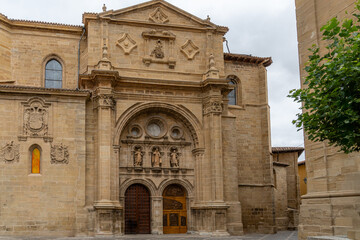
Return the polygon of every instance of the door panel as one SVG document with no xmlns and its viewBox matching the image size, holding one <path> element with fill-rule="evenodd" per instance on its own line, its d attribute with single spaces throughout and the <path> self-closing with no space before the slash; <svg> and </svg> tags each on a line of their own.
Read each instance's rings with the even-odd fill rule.
<svg viewBox="0 0 360 240">
<path fill-rule="evenodd" d="M 164 191 L 163 196 L 163 234 L 172 234 L 187 233 L 187 218 L 186 197 L 186 193 L 184 189 L 179 185 L 169 185 Z"/>
<path fill-rule="evenodd" d="M 146 187 L 140 184 L 135 184 L 130 186 L 127 190 L 125 194 L 125 234 L 150 234 L 150 196 L 149 192 Z"/>
</svg>

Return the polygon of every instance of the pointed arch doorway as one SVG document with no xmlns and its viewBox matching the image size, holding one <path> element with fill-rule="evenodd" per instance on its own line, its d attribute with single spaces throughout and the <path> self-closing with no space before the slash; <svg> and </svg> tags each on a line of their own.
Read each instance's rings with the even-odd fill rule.
<svg viewBox="0 0 360 240">
<path fill-rule="evenodd" d="M 125 234 L 150 234 L 150 194 L 148 190 L 144 185 L 140 184 L 133 184 L 126 190 L 125 195 Z"/>
<path fill-rule="evenodd" d="M 187 216 L 186 197 L 186 193 L 185 189 L 181 186 L 177 184 L 173 184 L 166 187 L 163 193 L 163 234 L 172 234 L 187 233 Z"/>
</svg>

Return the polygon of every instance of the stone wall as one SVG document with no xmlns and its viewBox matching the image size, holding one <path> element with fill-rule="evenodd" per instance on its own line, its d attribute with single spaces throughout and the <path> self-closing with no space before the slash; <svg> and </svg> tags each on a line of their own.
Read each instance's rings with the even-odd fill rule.
<svg viewBox="0 0 360 240">
<path fill-rule="evenodd" d="M 85 104 L 87 93 L 82 93 L 77 96 L 72 94 L 59 92 L 62 98 L 48 96 L 47 90 L 42 90 L 37 96 L 33 98 L 33 89 L 22 90 L 22 94 L 17 93 L 18 89 L 6 89 L 6 93 L 2 92 L 0 99 L 0 113 L 3 117 L 0 126 L 1 135 L 0 142 L 1 152 L 0 191 L 4 193 L 0 199 L 0 210 L 1 214 L 0 229 L 0 235 L 42 235 L 51 233 L 51 235 L 66 235 L 71 236 L 85 229 L 86 216 L 83 209 L 85 202 Z M 43 120 L 44 127 L 47 128 L 47 132 L 41 132 L 36 136 L 32 136 L 31 123 L 28 134 L 24 134 L 23 129 L 27 123 L 25 115 L 29 103 L 46 108 L 47 118 Z M 37 146 L 41 152 L 40 163 L 40 174 L 31 174 L 31 151 L 33 146 Z M 7 153 L 3 147 L 9 146 Z"/>
<path fill-rule="evenodd" d="M 328 146 L 326 142 L 318 143 L 314 143 L 305 138 L 307 181 L 307 194 L 303 197 L 300 212 L 299 239 L 304 239 L 308 236 L 331 235 L 348 235 L 355 239 L 353 230 L 360 230 L 359 208 L 360 194 L 359 189 L 360 173 L 359 169 L 360 165 L 360 155 L 356 153 L 347 155 L 340 152 L 336 148 Z M 313 44 L 320 45 L 320 53 L 326 53 L 325 42 L 321 42 L 321 34 L 320 29 L 327 21 L 336 16 L 340 19 L 351 16 L 345 14 L 346 10 L 350 15 L 354 10 L 354 0 L 346 0 L 342 1 L 330 0 L 296 0 L 297 25 L 298 31 L 299 53 L 301 76 L 301 82 L 303 82 L 305 75 L 304 67 L 310 53 L 307 49 Z"/>
</svg>

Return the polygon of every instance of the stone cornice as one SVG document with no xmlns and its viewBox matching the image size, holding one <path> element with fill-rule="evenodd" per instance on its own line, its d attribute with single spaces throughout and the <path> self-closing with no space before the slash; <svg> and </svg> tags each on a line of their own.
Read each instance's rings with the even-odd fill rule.
<svg viewBox="0 0 360 240">
<path fill-rule="evenodd" d="M 65 32 L 71 34 L 81 35 L 83 27 L 81 26 L 56 23 L 52 23 L 39 21 L 24 20 L 10 19 L 8 18 L 4 15 L 0 13 L 0 23 L 2 23 L 6 25 L 10 28 L 15 29 L 13 28 L 26 29 L 37 30 L 57 32 Z"/>
<path fill-rule="evenodd" d="M 14 85 L 0 85 L 0 93 L 3 94 L 10 93 L 12 94 L 16 93 L 23 94 L 28 94 L 35 95 L 33 94 L 52 95 L 70 96 L 73 97 L 81 97 L 88 98 L 90 95 L 90 91 L 86 90 L 66 89 L 49 88 L 37 87 L 20 86 Z"/>
</svg>

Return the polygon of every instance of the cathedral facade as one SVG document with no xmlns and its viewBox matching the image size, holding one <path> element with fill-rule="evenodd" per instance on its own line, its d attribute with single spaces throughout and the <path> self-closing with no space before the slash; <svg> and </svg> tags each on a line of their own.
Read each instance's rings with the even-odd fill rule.
<svg viewBox="0 0 360 240">
<path fill-rule="evenodd" d="M 0 235 L 65 235 L 69 236 L 149 233 L 156 234 L 179 233 L 193 233 L 217 235 L 241 235 L 247 232 L 274 233 L 277 229 L 275 206 L 274 172 L 270 139 L 269 110 L 267 92 L 266 67 L 272 63 L 271 59 L 223 52 L 223 40 L 228 28 L 216 25 L 208 19 L 200 19 L 162 0 L 154 0 L 123 9 L 83 14 L 83 26 L 76 26 L 9 19 L 0 14 L 0 114 L 0 170 Z M 286 230 L 287 214 L 280 214 Z"/>
</svg>

